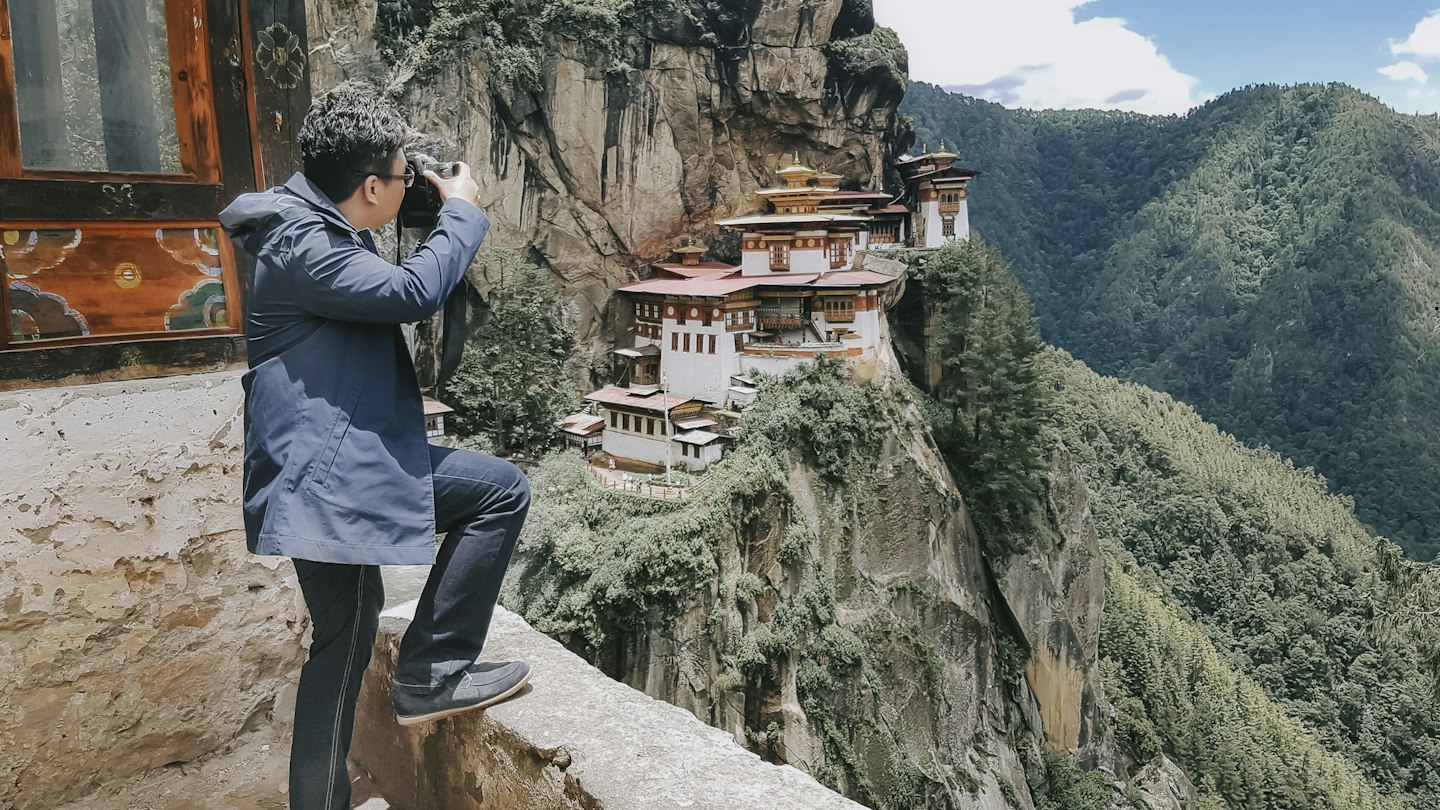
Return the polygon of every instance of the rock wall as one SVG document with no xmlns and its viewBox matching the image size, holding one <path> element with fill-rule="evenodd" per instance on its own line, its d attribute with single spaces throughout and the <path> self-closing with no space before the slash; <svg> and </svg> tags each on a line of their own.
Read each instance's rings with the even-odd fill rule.
<svg viewBox="0 0 1440 810">
<path fill-rule="evenodd" d="M 676 0 L 677 12 L 632 35 L 625 45 L 635 69 L 619 73 L 589 62 L 573 41 L 556 35 L 542 54 L 543 90 L 532 94 L 494 84 L 484 53 L 463 51 L 428 81 L 404 83 L 379 56 L 374 38 L 378 0 L 322 0 L 308 4 L 312 81 L 316 93 L 350 79 L 404 87 L 401 100 L 419 129 L 457 146 L 456 152 L 477 167 L 483 205 L 494 221 L 489 243 L 518 249 L 555 273 L 580 315 L 577 375 L 604 365 L 616 331 L 611 291 L 646 274 L 644 263 L 667 259 L 681 235 L 714 236 L 713 219 L 757 210 L 756 190 L 775 183 L 774 171 L 798 155 L 801 160 L 844 174 L 852 184 L 881 187 L 889 158 L 901 146 L 896 113 L 904 88 L 899 80 L 855 82 L 831 65 L 824 48 L 834 34 L 850 34 L 874 24 L 868 8 L 851 0 L 752 0 L 736 3 Z M 482 293 L 493 282 L 477 278 Z"/>
<path fill-rule="evenodd" d="M 1027 647 L 1026 678 L 1041 709 L 1046 745 L 1051 750 L 1081 752 L 1084 764 L 1112 767 L 1116 759 L 1102 721 L 1108 712 L 1098 668 L 1100 617 L 1104 603 L 1104 568 L 1083 482 L 1065 450 L 1059 447 L 1053 455 L 1048 516 L 1052 518 L 1032 528 L 1033 547 L 1025 553 L 995 562 L 998 592 Z"/>
<path fill-rule="evenodd" d="M 238 506 L 242 432 L 238 373 L 223 373 L 0 394 L 0 603 L 0 710 L 7 719 L 0 732 L 0 808 L 46 808 L 86 792 L 101 782 L 172 762 L 191 760 L 223 744 L 247 726 L 289 718 L 285 694 L 301 658 L 298 593 L 282 568 L 247 555 Z"/>
<path fill-rule="evenodd" d="M 623 681 L 685 708 L 776 760 L 801 767 L 869 806 L 880 808 L 932 807 L 989 810 L 1033 807 L 1027 763 L 1040 762 L 1041 712 L 1017 668 L 1008 669 L 997 650 L 996 619 L 980 544 L 963 502 L 914 405 L 898 409 L 874 471 L 843 486 L 800 464 L 792 468 L 788 497 L 759 504 L 752 531 L 716 538 L 719 572 L 712 586 L 675 620 L 626 639 L 622 653 L 606 663 Z M 763 678 L 738 688 L 725 684 L 720 662 L 734 655 L 737 642 L 774 617 L 783 602 L 803 602 L 834 587 L 834 621 L 860 645 L 854 661 L 830 660 L 812 648 L 779 655 Z M 781 552 L 791 508 L 811 530 L 803 549 Z M 758 575 L 766 587 L 758 595 L 746 596 L 741 580 Z M 823 702 L 815 700 L 820 677 L 834 678 Z M 897 385 L 893 364 L 876 375 L 878 382 Z"/>
</svg>

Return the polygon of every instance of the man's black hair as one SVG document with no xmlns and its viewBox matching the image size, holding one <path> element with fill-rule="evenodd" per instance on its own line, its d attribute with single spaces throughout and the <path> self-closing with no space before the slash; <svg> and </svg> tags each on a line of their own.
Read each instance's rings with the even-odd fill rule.
<svg viewBox="0 0 1440 810">
<path fill-rule="evenodd" d="M 304 175 L 337 204 L 351 197 L 369 173 L 390 174 L 394 159 L 411 137 L 411 130 L 399 113 L 373 93 L 355 89 L 337 89 L 324 94 L 312 103 L 299 134 Z"/>
</svg>

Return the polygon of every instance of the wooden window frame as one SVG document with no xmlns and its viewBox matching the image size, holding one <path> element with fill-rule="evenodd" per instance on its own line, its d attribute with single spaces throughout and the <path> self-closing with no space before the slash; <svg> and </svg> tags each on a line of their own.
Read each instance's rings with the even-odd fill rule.
<svg viewBox="0 0 1440 810">
<path fill-rule="evenodd" d="M 215 184 L 220 182 L 221 168 L 209 48 L 190 33 L 197 27 L 208 31 L 208 13 L 205 0 L 165 0 L 166 27 L 171 83 L 171 92 L 182 173 L 104 172 L 24 168 L 21 160 L 18 98 L 10 27 L 9 0 L 0 0 L 0 88 L 0 100 L 7 102 L 0 106 L 0 178 L 10 179 L 133 182 L 176 184 Z"/>
<path fill-rule="evenodd" d="M 239 194 L 279 182 L 298 168 L 297 132 L 310 102 L 308 59 L 288 76 L 259 76 L 253 31 L 280 29 L 299 38 L 290 48 L 307 55 L 303 4 L 297 0 L 257 3 L 252 0 L 166 0 L 165 10 L 172 93 L 182 174 L 99 172 L 24 168 L 19 146 L 19 111 L 11 33 L 10 4 L 18 0 L 0 0 L 0 220 L 11 229 L 33 229 L 44 225 L 87 228 L 103 223 L 141 223 L 158 228 L 188 224 L 219 229 L 218 212 Z M 9 314 L 0 321 L 0 391 L 125 380 L 231 369 L 244 365 L 244 299 L 253 265 L 248 255 L 234 251 L 222 234 L 222 275 L 235 317 L 233 328 L 48 340 L 9 345 Z M 0 277 L 0 312 L 8 313 L 9 281 Z"/>
<path fill-rule="evenodd" d="M 790 243 L 783 241 L 773 241 L 768 244 L 770 271 L 790 271 Z"/>
</svg>

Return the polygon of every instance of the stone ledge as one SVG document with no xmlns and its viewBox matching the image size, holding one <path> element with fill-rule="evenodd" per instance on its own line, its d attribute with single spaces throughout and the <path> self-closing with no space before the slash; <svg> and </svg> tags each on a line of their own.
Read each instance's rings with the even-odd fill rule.
<svg viewBox="0 0 1440 810">
<path fill-rule="evenodd" d="M 729 810 L 784 807 L 799 810 L 863 810 L 863 806 L 836 794 L 794 767 L 772 765 L 736 744 L 728 734 L 706 725 L 685 710 L 647 696 L 608 677 L 504 608 L 496 609 L 485 660 L 527 660 L 532 666 L 531 688 L 517 698 L 487 710 L 408 728 L 395 724 L 390 695 L 396 653 L 414 603 L 386 614 L 361 694 L 351 759 L 370 773 L 380 791 L 397 810 L 444 807 L 448 810 L 666 810 Z"/>
</svg>

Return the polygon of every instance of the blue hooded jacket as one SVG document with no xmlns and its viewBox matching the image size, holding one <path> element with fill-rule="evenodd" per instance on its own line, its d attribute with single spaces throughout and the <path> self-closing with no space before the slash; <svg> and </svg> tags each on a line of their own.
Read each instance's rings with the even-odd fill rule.
<svg viewBox="0 0 1440 810">
<path fill-rule="evenodd" d="M 462 279 L 489 228 L 488 218 L 471 203 L 452 199 L 443 204 L 435 231 L 399 267 L 380 258 L 370 232 L 356 230 L 320 189 L 298 172 L 284 186 L 240 196 L 220 214 L 220 223 L 238 246 L 256 258 L 256 270 L 246 304 L 246 334 L 249 368 L 242 381 L 245 394 L 244 519 L 250 552 L 348 564 L 432 564 L 435 556 L 435 526 L 431 472 L 420 389 L 400 325 L 433 316 Z"/>
</svg>

